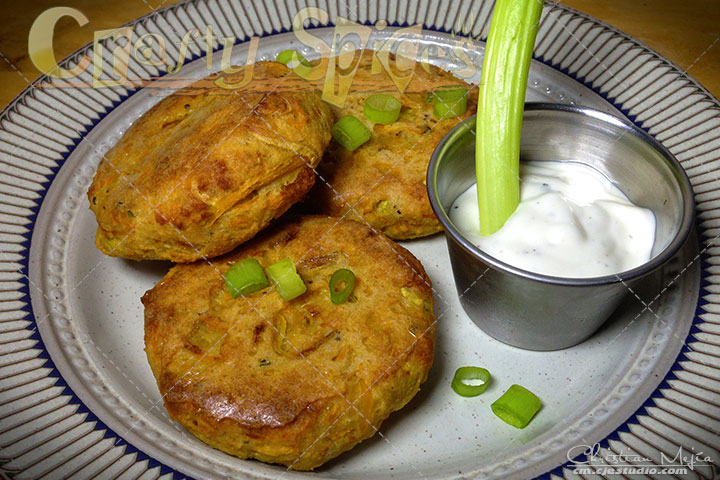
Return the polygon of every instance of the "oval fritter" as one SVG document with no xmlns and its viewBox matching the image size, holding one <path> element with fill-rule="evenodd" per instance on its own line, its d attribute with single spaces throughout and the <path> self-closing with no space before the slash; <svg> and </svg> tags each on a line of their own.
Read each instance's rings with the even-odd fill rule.
<svg viewBox="0 0 720 480">
<path fill-rule="evenodd" d="M 146 353 L 170 416 L 206 443 L 238 457 L 283 464 L 298 470 L 313 469 L 371 436 L 390 413 L 403 407 L 417 392 L 432 363 L 434 336 L 433 301 L 430 282 L 418 260 L 403 248 L 361 223 L 311 215 L 281 224 L 232 253 L 207 262 L 174 266 L 160 283 L 144 295 Z M 294 261 L 308 291 L 290 302 L 284 302 L 272 286 L 244 297 L 231 298 L 222 276 L 238 260 L 253 257 L 265 268 L 287 256 Z M 353 299 L 337 306 L 330 301 L 328 281 L 338 268 L 352 269 L 356 278 Z"/>
<path fill-rule="evenodd" d="M 362 55 L 350 92 L 342 109 L 332 106 L 335 121 L 347 115 L 355 115 L 373 132 L 370 140 L 351 153 L 332 141 L 317 171 L 320 177 L 311 194 L 312 206 L 319 212 L 364 221 L 394 239 L 406 239 L 426 236 L 443 230 L 433 211 L 426 192 L 426 173 L 430 158 L 436 146 L 453 127 L 476 112 L 477 88 L 432 65 L 415 62 L 413 76 L 405 91 L 401 94 L 386 71 L 376 63 L 377 72 L 373 73 L 373 51 L 365 50 Z M 438 87 L 449 85 L 469 89 L 466 113 L 456 118 L 439 119 L 433 116 L 432 92 Z M 385 93 L 400 99 L 403 105 L 399 120 L 389 125 L 374 124 L 364 117 L 364 100 L 373 93 Z"/>
<path fill-rule="evenodd" d="M 290 71 L 284 65 L 273 62 L 255 63 L 252 84 L 241 90 L 222 90 L 205 79 L 164 99 L 136 121 L 115 146 L 104 157 L 87 194 L 98 222 L 96 244 L 105 254 L 139 260 L 158 259 L 187 262 L 224 253 L 252 237 L 306 194 L 314 183 L 314 169 L 330 139 L 331 113 L 316 91 L 281 87 Z M 237 82 L 232 78 L 227 78 L 228 83 Z"/>
</svg>

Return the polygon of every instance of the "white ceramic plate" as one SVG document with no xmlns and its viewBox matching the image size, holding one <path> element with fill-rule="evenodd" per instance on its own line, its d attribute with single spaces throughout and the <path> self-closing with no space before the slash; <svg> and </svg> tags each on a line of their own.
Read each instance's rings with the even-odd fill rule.
<svg viewBox="0 0 720 480">
<path fill-rule="evenodd" d="M 323 477 L 338 478 L 530 478 L 542 475 L 577 477 L 576 464 L 587 461 L 595 475 L 622 454 L 621 465 L 659 465 L 673 461 L 682 478 L 713 478 L 706 456 L 717 463 L 720 423 L 720 327 L 713 265 L 720 262 L 712 243 L 718 233 L 717 175 L 720 170 L 720 120 L 716 101 L 673 65 L 615 30 L 560 6 L 545 7 L 529 81 L 528 100 L 577 103 L 628 116 L 664 143 L 683 163 L 697 191 L 699 232 L 672 262 L 636 290 L 600 332 L 579 346 L 559 352 L 527 352 L 501 344 L 480 332 L 460 309 L 442 236 L 402 243 L 420 258 L 434 283 L 438 322 L 436 358 L 429 380 L 411 404 L 384 423 L 379 434 L 314 473 L 287 472 L 281 467 L 234 459 L 199 442 L 167 417 L 143 352 L 141 295 L 167 271 L 168 263 L 126 261 L 101 255 L 93 245 L 95 222 L 84 195 L 101 157 L 136 119 L 168 92 L 150 88 L 59 89 L 33 86 L 2 112 L 0 138 L 0 239 L 2 253 L 0 331 L 0 457 L 17 478 L 171 478 Z M 211 23 L 220 36 L 259 37 L 258 58 L 269 59 L 284 48 L 302 48 L 289 30 L 294 13 L 305 5 L 268 1 L 256 4 L 207 1 L 173 6 L 131 24 L 136 36 L 153 31 L 178 42 L 187 29 Z M 489 2 L 343 3 L 321 4 L 334 23 L 339 15 L 361 23 L 425 24 L 419 44 L 432 62 L 451 70 L 459 67 L 450 52 L 463 38 L 447 33 L 455 27 L 473 38 L 485 37 Z M 524 384 L 542 398 L 545 406 L 526 430 L 516 430 L 495 419 L 488 405 L 512 383 Z M 469 363 L 489 367 L 496 381 L 484 396 L 466 400 L 452 393 L 448 382 L 456 368 Z M 192 44 L 182 74 L 185 82 L 207 75 L 203 52 Z M 481 65 L 482 42 L 464 45 L 473 64 Z M 163 74 L 132 59 L 129 68 L 141 76 Z M 387 39 L 397 28 L 374 30 L 369 42 Z M 312 29 L 312 34 L 329 42 L 333 29 Z M 245 62 L 245 43 L 236 47 L 235 61 Z M 601 444 L 595 455 L 587 455 L 586 446 Z M 690 467 L 688 456 L 703 452 Z M 177 59 L 177 44 L 167 49 Z M 682 446 L 686 460 L 675 458 Z"/>
</svg>

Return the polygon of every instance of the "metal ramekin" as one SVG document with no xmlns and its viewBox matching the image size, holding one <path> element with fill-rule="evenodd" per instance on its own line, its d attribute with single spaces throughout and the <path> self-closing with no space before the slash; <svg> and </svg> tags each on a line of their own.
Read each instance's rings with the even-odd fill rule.
<svg viewBox="0 0 720 480">
<path fill-rule="evenodd" d="M 525 108 L 521 145 L 521 160 L 582 162 L 598 170 L 617 185 L 633 203 L 652 210 L 656 220 L 655 242 L 650 260 L 639 267 L 612 275 L 588 278 L 566 278 L 533 273 L 503 262 L 483 251 L 462 236 L 448 217 L 448 210 L 457 197 L 474 183 L 475 117 L 471 117 L 452 130 L 434 150 L 426 178 L 431 205 L 445 229 L 451 263 L 461 304 L 469 316 L 482 330 L 501 341 L 522 348 L 536 350 L 557 350 L 580 343 L 598 329 L 616 308 L 633 284 L 656 270 L 672 257 L 685 242 L 694 223 L 694 198 L 691 184 L 679 163 L 667 149 L 649 135 L 629 122 L 590 108 L 555 104 L 528 103 Z"/>
</svg>

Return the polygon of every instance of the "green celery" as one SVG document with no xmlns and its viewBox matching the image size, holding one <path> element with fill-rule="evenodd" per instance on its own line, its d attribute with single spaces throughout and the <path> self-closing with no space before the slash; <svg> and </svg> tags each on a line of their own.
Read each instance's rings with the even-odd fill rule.
<svg viewBox="0 0 720 480">
<path fill-rule="evenodd" d="M 479 95 L 476 131 L 476 171 L 481 235 L 491 235 L 501 228 L 519 204 L 519 156 L 520 138 L 529 67 L 543 5 L 542 0 L 496 0 L 484 57 Z"/>
</svg>

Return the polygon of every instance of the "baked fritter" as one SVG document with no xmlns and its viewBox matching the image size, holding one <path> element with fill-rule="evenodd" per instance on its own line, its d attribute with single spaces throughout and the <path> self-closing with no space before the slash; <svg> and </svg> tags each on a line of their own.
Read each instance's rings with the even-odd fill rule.
<svg viewBox="0 0 720 480">
<path fill-rule="evenodd" d="M 363 223 L 309 215 L 273 227 L 233 253 L 214 259 L 213 265 L 203 262 L 174 266 L 160 283 L 144 295 L 146 353 L 170 416 L 203 441 L 232 455 L 285 465 L 298 470 L 312 470 L 372 435 L 390 413 L 401 408 L 413 397 L 427 377 L 433 358 L 434 332 L 433 301 L 430 282 L 417 258 Z M 256 258 L 264 268 L 286 257 L 293 259 L 308 291 L 290 302 L 284 302 L 273 286 L 244 297 L 232 298 L 222 277 L 232 264 L 249 257 Z M 328 279 L 339 268 L 352 269 L 356 279 L 352 299 L 336 306 L 330 300 Z"/>
<path fill-rule="evenodd" d="M 206 79 L 164 99 L 138 119 L 102 161 L 88 192 L 90 206 L 98 221 L 96 244 L 99 249 L 109 255 L 138 260 L 157 259 L 186 262 L 222 254 L 251 238 L 305 195 L 314 183 L 314 169 L 330 139 L 332 122 L 330 110 L 317 92 L 310 89 L 274 89 L 290 72 L 284 65 L 273 62 L 255 63 L 251 87 L 235 91 L 219 89 Z M 238 82 L 231 76 L 225 76 L 228 83 Z"/>
<path fill-rule="evenodd" d="M 348 212 L 346 218 L 364 220 L 393 239 L 407 239 L 426 236 L 442 230 L 440 223 L 434 215 L 426 192 L 426 173 L 430 158 L 436 146 L 453 127 L 476 112 L 477 88 L 432 65 L 416 62 L 412 79 L 402 95 L 383 68 L 380 73 L 372 74 L 373 52 L 367 49 L 363 54 L 343 109 L 332 106 L 335 121 L 347 115 L 355 115 L 372 131 L 372 138 L 351 153 L 332 141 L 317 171 L 320 177 L 311 193 L 312 206 L 316 211 L 335 216 L 341 216 Z M 439 120 L 433 116 L 432 93 L 436 88 L 447 85 L 460 86 L 469 89 L 466 113 L 458 117 Z M 399 119 L 394 123 L 386 125 L 372 123 L 364 117 L 364 103 L 366 98 L 375 93 L 392 94 L 404 104 Z"/>
</svg>

